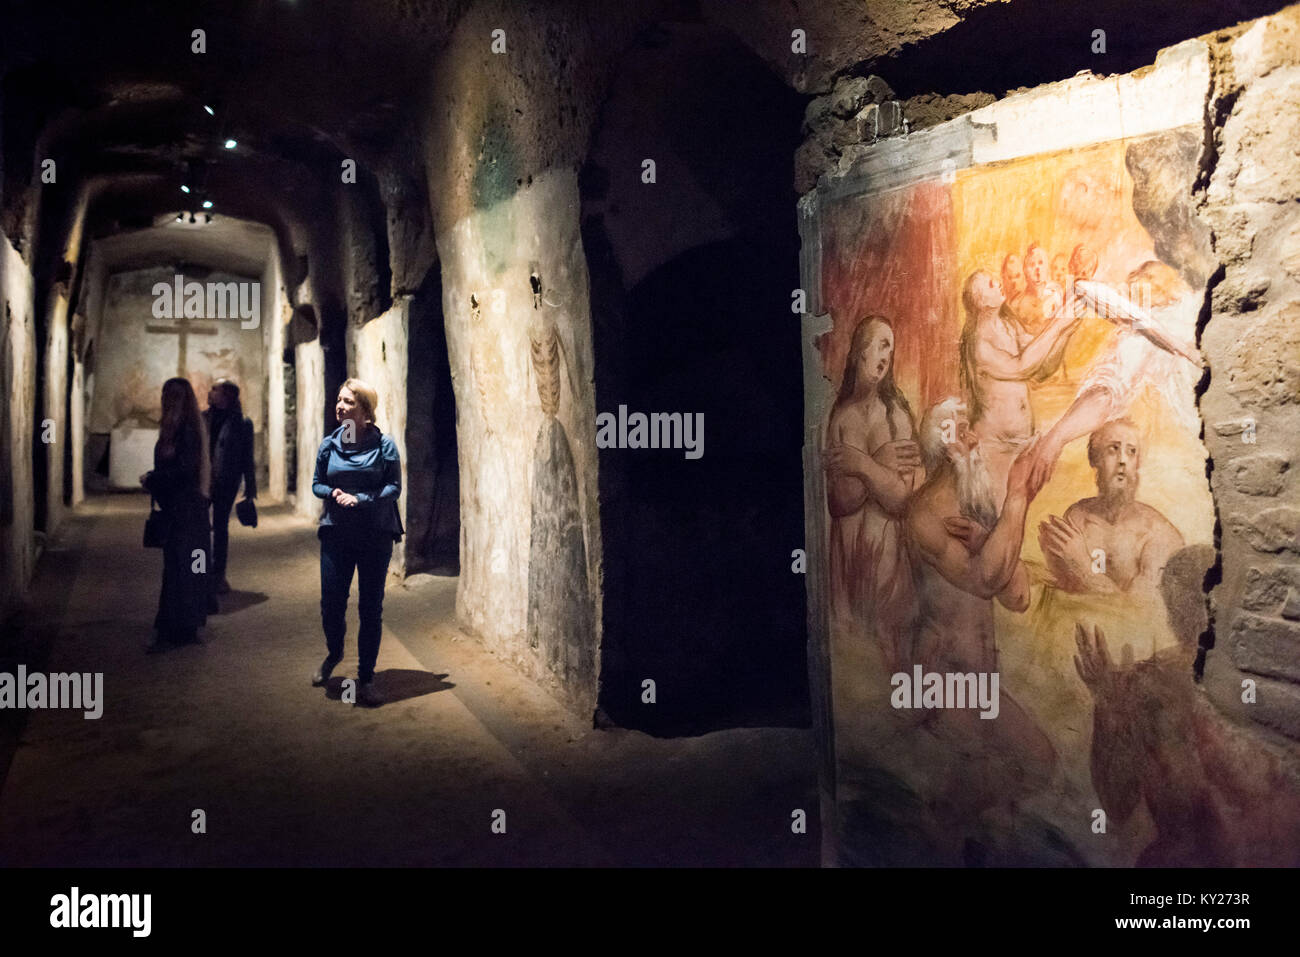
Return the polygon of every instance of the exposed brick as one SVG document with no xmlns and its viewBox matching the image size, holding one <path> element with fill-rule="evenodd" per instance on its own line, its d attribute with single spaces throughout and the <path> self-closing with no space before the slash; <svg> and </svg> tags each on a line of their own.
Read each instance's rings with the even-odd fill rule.
<svg viewBox="0 0 1300 957">
<path fill-rule="evenodd" d="M 1273 553 L 1285 551 L 1300 553 L 1300 510 L 1289 505 L 1262 510 L 1250 517 L 1239 513 L 1229 517 L 1228 524 L 1234 534 L 1245 537 L 1252 547 L 1259 551 Z"/>
<path fill-rule="evenodd" d="M 805 133 L 810 133 L 822 127 L 830 119 L 831 105 L 831 98 L 827 96 L 822 96 L 811 99 L 805 109 L 803 129 Z"/>
<path fill-rule="evenodd" d="M 902 105 L 899 101 L 887 101 L 879 106 L 879 136 L 884 137 L 894 135 L 902 131 L 903 116 Z"/>
<path fill-rule="evenodd" d="M 880 107 L 874 103 L 868 105 L 854 117 L 854 125 L 860 142 L 868 143 L 873 141 L 877 138 L 879 131 L 879 115 Z"/>
<path fill-rule="evenodd" d="M 1238 491 L 1248 495 L 1273 496 L 1280 493 L 1285 484 L 1290 462 L 1286 457 L 1275 453 L 1261 453 L 1235 459 L 1230 464 L 1233 485 Z"/>
<path fill-rule="evenodd" d="M 1230 639 L 1231 656 L 1234 664 L 1243 671 L 1300 682 L 1300 625 L 1252 614 L 1243 614 L 1238 616 L 1232 627 Z"/>
<path fill-rule="evenodd" d="M 1292 302 L 1272 309 L 1243 329 L 1238 339 L 1229 349 L 1225 372 L 1227 389 L 1242 405 L 1264 408 L 1283 406 L 1300 401 L 1300 304 Z"/>
<path fill-rule="evenodd" d="M 838 117 L 847 118 L 859 112 L 867 102 L 870 86 L 868 79 L 860 77 L 841 77 L 836 83 L 830 97 L 830 109 Z"/>
<path fill-rule="evenodd" d="M 1254 611 L 1273 614 L 1286 598 L 1290 585 L 1288 577 L 1280 570 L 1265 571 L 1253 566 L 1247 573 L 1241 607 Z"/>
<path fill-rule="evenodd" d="M 1214 427 L 1216 434 L 1222 437 L 1238 436 L 1255 427 L 1253 418 L 1246 418 L 1224 420 L 1216 423 Z"/>
<path fill-rule="evenodd" d="M 1256 721 L 1300 741 L 1300 688 L 1281 682 L 1258 678 L 1256 690 L 1257 698 L 1255 704 L 1248 706 L 1247 713 Z"/>
<path fill-rule="evenodd" d="M 1284 617 L 1293 620 L 1300 620 L 1300 588 L 1292 587 L 1289 591 L 1281 613 Z"/>
</svg>

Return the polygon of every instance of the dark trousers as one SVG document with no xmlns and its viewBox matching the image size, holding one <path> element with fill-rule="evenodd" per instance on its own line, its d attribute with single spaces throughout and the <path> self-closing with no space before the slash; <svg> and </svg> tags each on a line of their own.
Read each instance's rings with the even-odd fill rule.
<svg viewBox="0 0 1300 957">
<path fill-rule="evenodd" d="M 214 588 L 220 584 L 226 577 L 229 537 L 229 524 L 232 508 L 238 492 L 238 486 L 228 489 L 217 486 L 213 488 L 212 501 L 212 562 L 211 575 Z"/>
<path fill-rule="evenodd" d="M 345 615 L 354 569 L 358 580 L 358 610 L 360 622 L 358 637 L 358 681 L 365 682 L 372 680 L 381 638 L 383 597 L 387 571 L 394 545 L 393 533 L 367 529 L 353 530 L 324 525 L 319 531 L 321 546 L 321 611 L 328 656 L 334 663 L 342 658 L 346 625 Z"/>
</svg>

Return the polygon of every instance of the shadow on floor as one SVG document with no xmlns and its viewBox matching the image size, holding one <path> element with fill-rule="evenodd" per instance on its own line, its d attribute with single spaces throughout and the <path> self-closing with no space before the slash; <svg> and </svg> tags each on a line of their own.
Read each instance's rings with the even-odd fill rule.
<svg viewBox="0 0 1300 957">
<path fill-rule="evenodd" d="M 226 594 L 218 597 L 219 611 L 213 614 L 232 614 L 261 603 L 268 601 L 268 596 L 264 593 L 232 590 Z"/>
<path fill-rule="evenodd" d="M 444 681 L 449 674 L 439 674 L 413 669 L 386 669 L 375 673 L 375 688 L 386 705 L 454 688 L 456 684 Z M 345 676 L 333 676 L 326 685 L 326 697 L 332 700 L 341 700 L 344 680 L 352 680 Z"/>
</svg>

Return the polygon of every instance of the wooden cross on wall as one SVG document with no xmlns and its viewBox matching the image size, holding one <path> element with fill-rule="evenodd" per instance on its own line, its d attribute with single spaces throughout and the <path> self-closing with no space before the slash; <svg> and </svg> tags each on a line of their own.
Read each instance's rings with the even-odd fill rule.
<svg viewBox="0 0 1300 957">
<path fill-rule="evenodd" d="M 188 335 L 216 335 L 219 331 L 214 327 L 201 327 L 191 326 L 188 318 L 180 317 L 175 320 L 175 325 L 166 325 L 146 324 L 146 332 L 160 334 L 173 334 L 178 335 L 178 347 L 177 376 L 184 378 L 188 376 L 186 364 Z"/>
</svg>

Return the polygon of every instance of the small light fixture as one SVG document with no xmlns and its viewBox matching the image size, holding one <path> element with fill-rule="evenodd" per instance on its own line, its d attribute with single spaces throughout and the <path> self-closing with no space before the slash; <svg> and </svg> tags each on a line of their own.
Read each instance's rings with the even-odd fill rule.
<svg viewBox="0 0 1300 957">
<path fill-rule="evenodd" d="M 184 212 L 179 212 L 175 220 L 179 222 L 184 222 Z"/>
<path fill-rule="evenodd" d="M 209 115 L 215 115 L 215 112 L 212 106 L 205 104 L 203 108 Z"/>
<path fill-rule="evenodd" d="M 224 147 L 229 150 L 235 149 L 238 145 L 236 140 L 232 138 L 227 138 L 224 143 Z"/>
<path fill-rule="evenodd" d="M 202 204 L 204 209 L 211 209 L 213 206 L 213 202 L 210 200 L 204 200 Z"/>
<path fill-rule="evenodd" d="M 190 186 L 182 184 L 180 188 L 182 192 L 187 194 L 190 193 Z"/>
</svg>

